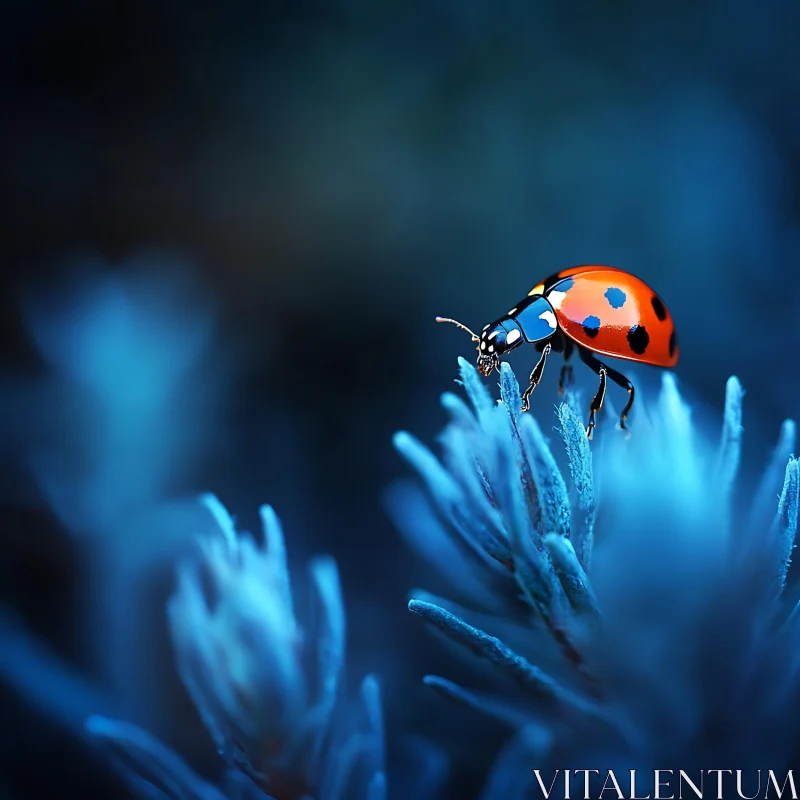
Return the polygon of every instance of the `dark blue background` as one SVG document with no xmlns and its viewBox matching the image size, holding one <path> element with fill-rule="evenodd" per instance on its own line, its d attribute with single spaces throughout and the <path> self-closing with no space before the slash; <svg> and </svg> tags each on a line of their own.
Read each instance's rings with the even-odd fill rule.
<svg viewBox="0 0 800 800">
<path fill-rule="evenodd" d="M 144 1 L 135 4 L 6 2 L 0 26 L 0 114 L 3 375 L 2 596 L 63 658 L 116 693 L 123 714 L 162 735 L 201 768 L 211 746 L 174 674 L 162 611 L 171 583 L 171 564 L 197 526 L 183 506 L 199 491 L 214 491 L 247 528 L 257 525 L 257 505 L 270 501 L 284 520 L 293 564 L 324 550 L 340 561 L 349 616 L 350 679 L 376 669 L 385 687 L 389 737 L 401 729 L 439 735 L 445 727 L 419 678 L 426 672 L 455 668 L 404 608 L 410 587 L 440 588 L 436 576 L 409 554 L 383 511 L 381 492 L 406 470 L 391 448 L 391 433 L 404 427 L 429 442 L 444 421 L 437 396 L 453 385 L 457 355 L 473 356 L 467 336 L 432 323 L 436 313 L 456 317 L 475 329 L 504 313 L 542 277 L 571 264 L 607 263 L 628 269 L 654 285 L 675 316 L 683 354 L 678 378 L 700 405 L 721 406 L 725 378 L 735 372 L 746 387 L 747 447 L 761 460 L 782 419 L 796 412 L 800 138 L 799 6 L 787 0 L 756 5 L 739 2 L 381 2 L 189 3 Z M 158 307 L 142 324 L 156 342 L 138 350 L 136 336 L 114 352 L 130 355 L 103 372 L 101 357 L 80 349 L 62 358 L 76 365 L 95 359 L 112 396 L 125 396 L 158 378 L 148 359 L 190 350 L 168 407 L 151 418 L 166 431 L 138 450 L 138 437 L 110 439 L 72 380 L 54 380 L 52 347 L 84 320 L 80 297 L 111 275 L 127 282 L 136 309 Z M 105 769 L 62 729 L 3 684 L 3 772 L 16 795 L 118 792 Z M 109 560 L 147 559 L 162 525 L 186 527 L 177 544 L 122 598 L 144 622 L 132 640 L 96 611 L 114 591 L 102 541 L 128 538 Z M 59 451 L 69 482 L 83 467 L 88 441 L 104 452 L 96 463 L 106 480 L 80 514 L 54 513 L 35 467 L 37 453 Z M 533 405 L 545 421 L 555 401 L 555 370 L 549 370 Z M 125 431 L 141 411 L 136 400 L 115 407 L 112 429 Z M 480 779 L 484 765 L 471 757 L 455 765 L 465 788 Z M 159 518 L 150 539 L 131 521 L 132 509 Z M 106 517 L 96 508 L 105 492 L 122 497 Z M 207 325 L 196 347 L 185 345 L 183 332 Z M 630 376 L 646 387 L 656 371 L 638 367 Z M 529 353 L 511 360 L 522 375 L 533 364 Z M 154 469 L 153 487 L 125 494 Z M 107 335 L 89 324 L 86 342 Z M 126 655 L 132 675 L 115 674 Z M 165 502 L 178 523 L 161 516 Z"/>
</svg>

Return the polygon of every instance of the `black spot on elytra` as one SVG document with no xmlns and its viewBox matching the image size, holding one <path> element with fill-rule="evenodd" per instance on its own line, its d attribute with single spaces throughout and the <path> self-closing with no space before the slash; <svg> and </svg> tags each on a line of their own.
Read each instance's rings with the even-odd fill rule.
<svg viewBox="0 0 800 800">
<path fill-rule="evenodd" d="M 651 300 L 652 307 L 659 321 L 663 322 L 666 318 L 666 309 L 660 298 L 654 295 Z"/>
<path fill-rule="evenodd" d="M 617 287 L 609 287 L 604 296 L 612 307 L 616 309 L 621 308 L 625 303 L 627 298 L 625 293 Z"/>
<path fill-rule="evenodd" d="M 600 319 L 593 315 L 586 317 L 582 324 L 583 330 L 586 336 L 593 338 L 597 336 L 599 332 L 601 323 Z"/>
<path fill-rule="evenodd" d="M 650 338 L 644 326 L 634 325 L 630 329 L 627 335 L 627 340 L 632 351 L 639 355 L 644 354 L 649 344 Z"/>
<path fill-rule="evenodd" d="M 574 284 L 574 280 L 571 278 L 567 278 L 558 283 L 557 291 L 566 292 L 570 290 Z"/>
<path fill-rule="evenodd" d="M 677 346 L 676 335 L 675 331 L 673 330 L 670 337 L 669 344 L 669 353 L 670 357 L 674 356 L 675 351 Z"/>
</svg>

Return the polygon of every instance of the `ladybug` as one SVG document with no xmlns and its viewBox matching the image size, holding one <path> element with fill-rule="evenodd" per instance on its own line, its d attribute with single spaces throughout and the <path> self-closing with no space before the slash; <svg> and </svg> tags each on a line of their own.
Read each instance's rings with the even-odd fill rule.
<svg viewBox="0 0 800 800">
<path fill-rule="evenodd" d="M 522 395 L 522 411 L 529 411 L 529 397 L 541 380 L 547 357 L 551 351 L 562 353 L 566 363 L 576 349 L 582 361 L 600 377 L 599 387 L 591 403 L 587 434 L 591 440 L 597 412 L 603 407 L 607 377 L 629 392 L 629 399 L 620 416 L 620 427 L 629 435 L 625 422 L 634 402 L 635 388 L 625 376 L 596 358 L 595 354 L 667 368 L 674 367 L 679 360 L 679 350 L 672 318 L 661 298 L 643 281 L 624 270 L 602 265 L 584 265 L 562 270 L 539 283 L 502 318 L 485 326 L 479 336 L 454 319 L 436 317 L 437 322 L 450 322 L 469 333 L 478 345 L 477 369 L 485 377 L 499 367 L 499 357 L 526 342 L 533 345 L 541 355 L 530 376 L 530 384 Z M 562 367 L 559 383 L 559 393 L 563 393 L 566 384 L 573 379 L 572 367 L 565 363 Z"/>
</svg>

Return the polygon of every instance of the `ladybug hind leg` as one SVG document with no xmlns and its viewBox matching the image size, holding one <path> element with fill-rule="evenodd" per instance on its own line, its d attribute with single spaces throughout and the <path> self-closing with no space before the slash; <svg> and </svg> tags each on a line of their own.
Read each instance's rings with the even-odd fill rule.
<svg viewBox="0 0 800 800">
<path fill-rule="evenodd" d="M 607 371 L 605 367 L 601 367 L 599 371 L 600 379 L 600 383 L 597 391 L 590 404 L 590 414 L 586 432 L 589 439 L 593 438 L 593 430 L 596 425 L 595 417 L 597 412 L 601 410 L 605 396 L 606 391 L 607 375 Z"/>
<path fill-rule="evenodd" d="M 547 357 L 551 350 L 551 345 L 548 343 L 543 347 L 541 356 L 530 375 L 530 384 L 523 393 L 521 411 L 528 411 L 530 407 L 529 397 L 540 381 L 545 367 Z"/>
<path fill-rule="evenodd" d="M 587 350 L 580 348 L 579 354 L 583 362 L 597 374 L 601 376 L 601 388 L 604 396 L 606 376 L 628 392 L 630 398 L 621 413 L 619 423 L 621 428 L 629 438 L 630 433 L 625 423 L 634 401 L 635 395 L 635 388 L 628 378 L 598 360 Z M 586 433 L 591 439 L 591 430 L 594 426 L 593 422 L 595 410 L 599 410 L 602 405 L 602 397 L 600 397 L 600 405 L 594 410 L 595 402 L 602 392 L 598 389 L 598 393 L 593 400 L 589 426 Z"/>
</svg>

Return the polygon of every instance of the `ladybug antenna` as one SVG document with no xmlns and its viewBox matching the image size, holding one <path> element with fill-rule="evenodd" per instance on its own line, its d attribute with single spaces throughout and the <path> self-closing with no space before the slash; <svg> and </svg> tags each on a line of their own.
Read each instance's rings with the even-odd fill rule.
<svg viewBox="0 0 800 800">
<path fill-rule="evenodd" d="M 473 341 L 479 341 L 479 337 L 472 331 L 467 327 L 461 323 L 453 319 L 440 317 L 436 316 L 436 322 L 446 322 L 451 323 L 455 325 L 459 328 L 465 331 L 471 335 Z"/>
</svg>

